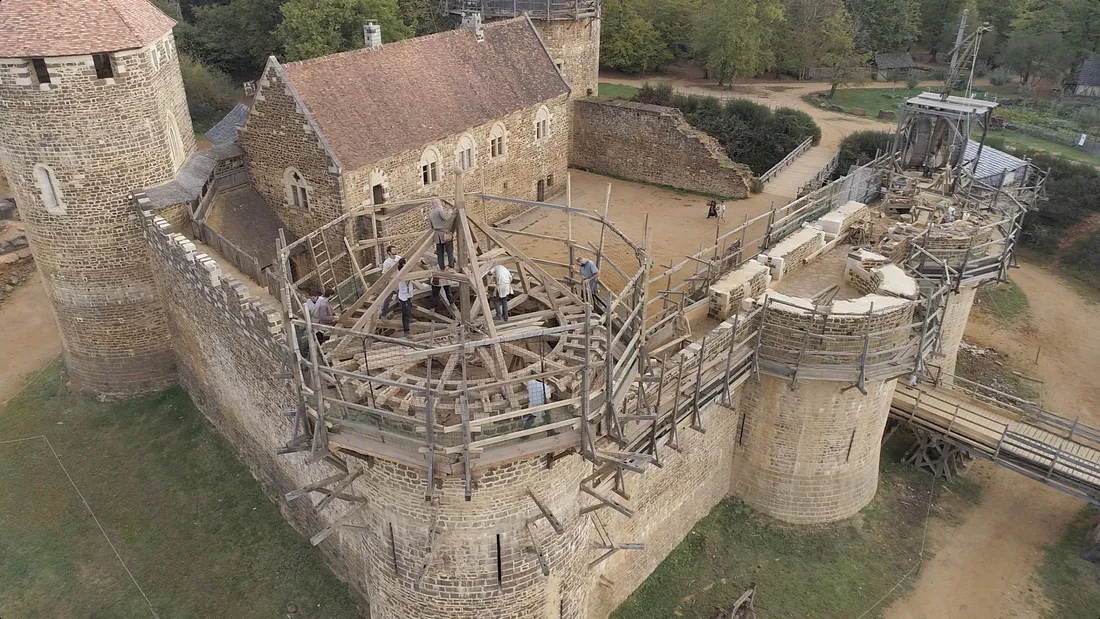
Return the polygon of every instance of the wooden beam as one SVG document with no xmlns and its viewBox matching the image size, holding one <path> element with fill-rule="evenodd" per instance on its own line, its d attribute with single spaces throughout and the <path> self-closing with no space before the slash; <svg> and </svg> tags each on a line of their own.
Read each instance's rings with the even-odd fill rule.
<svg viewBox="0 0 1100 619">
<path fill-rule="evenodd" d="M 554 515 L 537 497 L 530 488 L 525 491 L 541 512 L 541 516 L 537 516 L 530 520 L 529 523 L 534 522 L 541 518 L 545 517 L 556 533 L 560 535 L 564 533 L 564 528 L 561 523 Z"/>
<path fill-rule="evenodd" d="M 354 507 L 338 519 L 326 527 L 310 538 L 311 545 L 316 546 L 338 529 L 345 527 L 349 522 L 353 518 L 365 509 L 367 503 L 363 503 Z"/>
<path fill-rule="evenodd" d="M 629 518 L 632 518 L 634 514 L 633 510 L 610 498 L 599 494 L 594 490 L 582 484 L 580 487 L 581 491 L 593 497 L 599 501 L 599 504 L 582 508 L 580 512 L 582 514 L 592 512 L 605 507 L 609 507 Z"/>
</svg>

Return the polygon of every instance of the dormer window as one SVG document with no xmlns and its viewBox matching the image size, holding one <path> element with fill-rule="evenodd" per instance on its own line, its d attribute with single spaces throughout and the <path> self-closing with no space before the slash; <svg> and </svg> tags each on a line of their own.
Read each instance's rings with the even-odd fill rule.
<svg viewBox="0 0 1100 619">
<path fill-rule="evenodd" d="M 39 84 L 50 84 L 51 80 L 48 68 L 44 59 L 42 58 L 35 58 L 31 60 L 37 80 Z"/>
<path fill-rule="evenodd" d="M 109 54 L 103 53 L 105 54 L 95 54 L 92 56 L 97 78 L 101 79 L 114 78 L 114 73 L 111 58 Z"/>
</svg>

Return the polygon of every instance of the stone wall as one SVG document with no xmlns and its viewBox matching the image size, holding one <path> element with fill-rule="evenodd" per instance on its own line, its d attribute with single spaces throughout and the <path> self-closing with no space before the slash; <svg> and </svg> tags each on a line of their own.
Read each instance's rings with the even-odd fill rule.
<svg viewBox="0 0 1100 619">
<path fill-rule="evenodd" d="M 632 519 L 611 510 L 599 510 L 593 514 L 602 520 L 613 540 L 618 543 L 644 543 L 645 551 L 619 551 L 592 570 L 587 619 L 604 619 L 640 585 L 687 535 L 695 524 L 726 496 L 729 489 L 733 450 L 736 444 L 739 414 L 716 404 L 703 412 L 706 434 L 689 429 L 686 419 L 677 433 L 682 451 L 676 452 L 662 443 L 659 449 L 662 468 L 648 466 L 643 474 L 628 474 L 625 479 L 631 505 L 636 511 Z M 734 392 L 734 402 L 740 395 Z"/>
<path fill-rule="evenodd" d="M 663 185 L 698 193 L 733 198 L 747 197 L 752 181 L 752 174 L 748 167 L 731 161 L 713 138 L 691 127 L 678 110 L 666 107 L 619 101 L 578 100 L 574 103 L 573 138 L 570 163 L 573 167 L 627 179 Z"/>
<path fill-rule="evenodd" d="M 806 227 L 796 231 L 760 255 L 765 263 L 771 268 L 772 276 L 776 282 L 802 268 L 811 256 L 823 249 L 826 245 L 824 232 L 814 228 Z"/>
<path fill-rule="evenodd" d="M 866 397 L 847 382 L 801 380 L 794 391 L 788 378 L 762 374 L 760 382 L 748 381 L 744 387 L 739 411 L 743 417 L 743 430 L 734 441 L 731 492 L 758 510 L 786 522 L 805 524 L 832 522 L 854 515 L 871 501 L 877 489 L 881 438 L 887 419 L 896 381 L 868 381 Z"/>
<path fill-rule="evenodd" d="M 74 389 L 107 397 L 125 397 L 163 389 L 174 382 L 175 376 L 165 313 L 155 289 L 139 217 L 128 194 L 136 189 L 170 181 L 195 143 L 173 41 L 168 35 L 144 48 L 110 54 L 115 77 L 98 79 L 91 55 L 44 59 L 51 78 L 48 84 L 39 84 L 28 59 L 0 59 L 0 165 L 10 182 L 61 333 L 67 370 Z M 57 207 L 47 208 L 35 169 L 39 163 L 52 170 L 58 195 Z"/>
<path fill-rule="evenodd" d="M 572 91 L 571 96 L 576 99 L 598 95 L 600 35 L 601 19 L 590 19 L 547 21 L 538 19 L 538 15 L 532 14 L 532 22 L 554 61 L 562 72 Z"/>
<path fill-rule="evenodd" d="M 946 298 L 946 307 L 941 328 L 942 356 L 933 356 L 930 360 L 929 364 L 940 368 L 939 372 L 945 375 L 954 375 L 956 368 L 958 351 L 963 338 L 966 325 L 978 291 L 978 285 L 960 286 L 959 293 L 949 293 Z M 949 384 L 953 382 L 949 376 L 943 380 Z"/>
</svg>

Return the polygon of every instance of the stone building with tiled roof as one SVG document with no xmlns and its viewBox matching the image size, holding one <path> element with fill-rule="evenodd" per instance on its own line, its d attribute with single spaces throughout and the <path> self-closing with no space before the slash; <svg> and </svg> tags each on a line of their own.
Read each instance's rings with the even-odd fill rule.
<svg viewBox="0 0 1100 619">
<path fill-rule="evenodd" d="M 1086 58 L 1071 83 L 1072 89 L 1072 94 L 1079 96 L 1100 97 L 1100 53 L 1091 53 Z"/>
<path fill-rule="evenodd" d="M 314 229 L 354 207 L 408 200 L 450 192 L 456 172 L 464 172 L 467 189 L 532 200 L 549 197 L 564 189 L 571 130 L 570 88 L 529 18 L 520 17 L 383 45 L 368 33 L 366 48 L 284 65 L 271 57 L 259 82 L 255 103 L 239 137 L 255 188 L 269 201 L 295 235 Z M 417 230 L 425 224 L 421 213 L 388 213 L 382 207 L 372 233 L 391 235 Z M 490 222 L 513 215 L 521 206 L 492 203 L 483 214 Z"/>
</svg>

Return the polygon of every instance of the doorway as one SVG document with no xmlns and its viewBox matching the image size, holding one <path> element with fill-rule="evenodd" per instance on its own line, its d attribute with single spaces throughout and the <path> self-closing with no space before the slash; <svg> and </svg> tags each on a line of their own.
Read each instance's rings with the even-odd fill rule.
<svg viewBox="0 0 1100 619">
<path fill-rule="evenodd" d="M 537 195 L 536 200 L 540 202 L 545 201 L 545 189 L 546 187 L 544 179 L 540 179 L 537 183 Z"/>
</svg>

